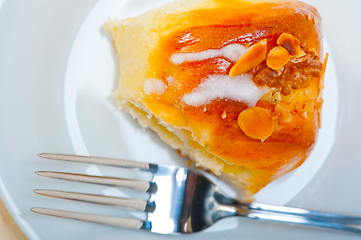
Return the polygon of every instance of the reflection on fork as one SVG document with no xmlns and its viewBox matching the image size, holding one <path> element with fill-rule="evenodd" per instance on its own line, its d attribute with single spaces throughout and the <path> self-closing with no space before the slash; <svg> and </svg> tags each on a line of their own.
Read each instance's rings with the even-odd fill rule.
<svg viewBox="0 0 361 240">
<path fill-rule="evenodd" d="M 151 195 L 148 200 L 123 198 L 81 193 L 49 190 L 33 190 L 38 194 L 46 196 L 99 204 L 146 212 L 147 219 L 145 220 L 115 217 L 40 208 L 31 208 L 33 212 L 41 214 L 110 225 L 126 228 L 147 230 L 152 232 L 164 234 L 192 233 L 206 229 L 220 219 L 231 216 L 238 216 L 246 218 L 304 225 L 361 233 L 361 218 L 288 207 L 270 205 L 255 203 L 243 203 L 230 198 L 224 194 L 198 170 L 172 166 L 160 165 L 115 159 L 56 154 L 42 153 L 39 157 L 50 159 L 99 164 L 120 167 L 149 172 L 154 175 L 151 181 L 132 180 L 119 178 L 56 172 L 38 171 L 38 175 L 46 177 L 126 188 L 141 192 L 147 192 Z"/>
</svg>

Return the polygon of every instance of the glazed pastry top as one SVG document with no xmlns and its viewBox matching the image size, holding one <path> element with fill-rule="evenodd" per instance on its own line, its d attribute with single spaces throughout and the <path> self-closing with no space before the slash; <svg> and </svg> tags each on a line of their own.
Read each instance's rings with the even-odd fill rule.
<svg viewBox="0 0 361 240">
<path fill-rule="evenodd" d="M 119 94 L 135 95 L 120 92 L 133 86 L 141 89 L 143 95 L 136 97 L 156 116 L 168 124 L 181 129 L 211 153 L 223 160 L 231 173 L 233 165 L 261 172 L 254 175 L 255 183 L 251 191 L 256 192 L 270 181 L 300 165 L 310 153 L 315 143 L 320 125 L 320 114 L 322 103 L 321 93 L 323 86 L 321 80 L 323 67 L 322 30 L 320 16 L 314 7 L 298 1 L 277 1 L 203 0 L 205 8 L 168 14 L 156 13 L 148 20 L 153 21 L 151 30 L 142 35 L 148 43 L 143 46 L 143 52 L 148 52 L 144 60 L 145 78 L 140 83 L 128 81 L 120 84 Z M 130 28 L 133 20 L 129 19 L 126 28 Z M 121 63 L 121 68 L 126 65 Z"/>
</svg>

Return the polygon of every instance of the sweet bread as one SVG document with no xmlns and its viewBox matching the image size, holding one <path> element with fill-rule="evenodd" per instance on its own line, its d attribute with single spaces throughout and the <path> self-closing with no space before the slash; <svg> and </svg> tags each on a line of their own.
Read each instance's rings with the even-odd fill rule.
<svg viewBox="0 0 361 240">
<path fill-rule="evenodd" d="M 299 1 L 231 0 L 183 0 L 174 2 L 157 9 L 149 11 L 141 16 L 120 21 L 110 20 L 104 25 L 112 34 L 116 51 L 119 57 L 120 71 L 119 86 L 115 94 L 121 108 L 133 116 L 144 127 L 148 127 L 158 133 L 162 140 L 190 159 L 199 167 L 207 169 L 241 189 L 246 201 L 253 201 L 253 195 L 271 181 L 301 165 L 313 149 L 321 122 L 320 117 L 322 105 L 323 76 L 326 65 L 323 60 L 322 31 L 320 15 L 314 7 Z"/>
</svg>

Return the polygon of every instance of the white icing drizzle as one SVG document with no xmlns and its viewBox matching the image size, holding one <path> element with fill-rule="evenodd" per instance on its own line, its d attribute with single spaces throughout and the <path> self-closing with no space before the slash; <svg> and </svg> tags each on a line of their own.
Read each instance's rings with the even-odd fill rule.
<svg viewBox="0 0 361 240">
<path fill-rule="evenodd" d="M 161 80 L 152 78 L 151 79 L 147 79 L 144 84 L 144 90 L 145 94 L 149 95 L 152 94 L 160 95 L 164 93 L 167 87 Z"/>
<path fill-rule="evenodd" d="M 268 88 L 260 88 L 255 85 L 252 79 L 253 78 L 251 74 L 245 74 L 231 78 L 227 75 L 216 75 L 210 76 L 200 84 L 190 93 L 183 96 L 182 101 L 188 105 L 198 107 L 209 103 L 213 100 L 218 99 L 228 99 L 232 100 L 246 103 L 250 107 L 254 107 L 259 100 L 266 94 L 271 90 Z"/>
<path fill-rule="evenodd" d="M 172 55 L 170 59 L 171 62 L 176 65 L 182 64 L 184 62 L 200 61 L 217 57 L 222 57 L 222 56 L 228 59 L 233 62 L 237 62 L 247 51 L 249 49 L 239 44 L 231 44 L 229 45 L 224 47 L 220 49 L 214 49 L 206 50 L 201 52 L 193 53 L 177 53 Z"/>
</svg>

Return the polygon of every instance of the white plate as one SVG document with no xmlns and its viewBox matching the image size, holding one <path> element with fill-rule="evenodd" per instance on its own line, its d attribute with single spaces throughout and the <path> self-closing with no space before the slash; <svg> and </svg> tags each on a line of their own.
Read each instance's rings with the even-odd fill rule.
<svg viewBox="0 0 361 240">
<path fill-rule="evenodd" d="M 76 153 L 80 155 L 113 156 L 140 161 L 149 161 L 154 163 L 181 164 L 182 161 L 176 152 L 161 142 L 155 134 L 150 131 L 145 132 L 128 116 L 117 109 L 117 104 L 111 95 L 117 86 L 118 80 L 118 59 L 113 46 L 111 34 L 104 31 L 104 22 L 110 18 L 120 19 L 137 16 L 148 10 L 165 4 L 173 0 L 159 0 L 150 2 L 145 0 L 139 0 L 125 1 L 114 0 L 105 2 L 101 1 L 94 7 L 81 28 L 75 41 L 70 55 L 65 82 L 65 112 L 69 131 Z M 305 163 L 298 169 L 276 180 L 256 194 L 256 201 L 271 204 L 284 205 L 296 195 L 312 178 L 317 172 L 328 155 L 334 141 L 338 107 L 338 101 L 337 82 L 335 68 L 331 53 L 326 73 L 327 87 L 324 92 L 323 118 L 328 120 L 323 123 L 315 149 Z M 330 52 L 329 46 L 325 40 L 325 52 Z"/>
<path fill-rule="evenodd" d="M 79 30 L 80 25 L 92 5 L 86 1 L 55 1 L 45 2 L 38 6 L 33 3 L 24 3 L 20 10 L 14 2 L 6 1 L 0 13 L 0 36 L 6 36 L 0 48 L 0 112 L 5 114 L 0 117 L 0 182 L 1 196 L 19 225 L 31 239 L 136 239 L 169 239 L 170 237 L 35 215 L 28 208 L 36 206 L 131 217 L 132 215 L 121 210 L 41 197 L 32 193 L 32 188 L 51 188 L 121 196 L 125 194 L 114 189 L 75 183 L 70 183 L 36 177 L 34 170 L 53 170 L 115 175 L 120 174 L 111 168 L 89 165 L 49 162 L 36 158 L 36 152 L 52 152 L 73 153 L 126 158 L 135 160 L 181 164 L 182 160 L 150 131 L 143 132 L 133 120 L 118 111 L 110 96 L 117 80 L 117 63 L 109 38 L 102 29 L 103 22 L 110 16 L 134 16 L 152 7 L 161 5 L 164 1 L 100 1 L 92 10 Z M 324 125 L 316 148 L 310 159 L 297 170 L 268 186 L 256 196 L 262 202 L 284 204 L 293 199 L 290 204 L 336 212 L 361 214 L 361 209 L 357 204 L 361 199 L 359 183 L 361 179 L 357 173 L 360 163 L 356 161 L 361 155 L 357 148 L 361 117 L 357 103 L 360 86 L 356 80 L 359 75 L 356 67 L 357 59 L 353 54 L 360 50 L 356 40 L 358 32 L 350 32 L 352 24 L 348 17 L 361 12 L 359 1 L 349 1 L 353 6 L 343 11 L 336 2 L 318 1 L 310 1 L 316 5 L 323 15 L 327 38 L 331 43 L 330 51 L 337 64 L 338 75 L 342 80 L 338 90 L 334 64 L 331 60 L 327 74 L 327 87 L 325 93 Z M 341 235 L 322 231 L 250 221 L 234 218 L 219 222 L 206 232 L 179 238 L 196 239 L 234 239 L 242 234 L 247 239 L 305 239 L 315 236 L 338 240 Z M 337 25 L 330 9 L 338 9 L 346 23 L 351 23 L 342 28 Z M 336 126 L 338 103 L 342 106 Z M 330 156 L 326 156 L 336 138 L 335 143 Z M 342 235 L 343 239 L 353 239 L 353 235 Z M 14 31 L 23 25 L 22 32 Z M 339 205 L 342 199 L 347 205 Z M 354 36 L 354 40 L 343 37 Z M 148 147 L 140 149 L 139 144 Z M 351 190 L 341 186 L 351 186 Z M 324 166 L 319 169 L 326 158 Z"/>
</svg>

